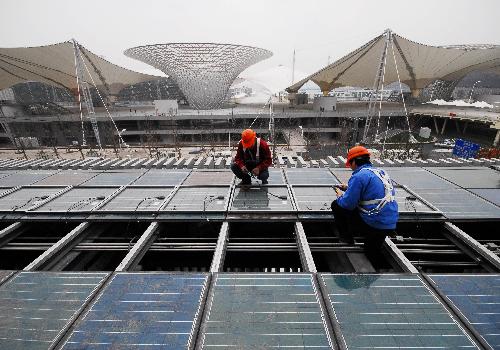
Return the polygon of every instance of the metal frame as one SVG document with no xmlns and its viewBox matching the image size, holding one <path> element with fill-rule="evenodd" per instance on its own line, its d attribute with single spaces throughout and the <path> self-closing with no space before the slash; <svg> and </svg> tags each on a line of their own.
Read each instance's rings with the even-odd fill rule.
<svg viewBox="0 0 500 350">
<path fill-rule="evenodd" d="M 228 89 L 236 78 L 243 70 L 256 63 L 273 55 L 270 51 L 254 47 L 230 44 L 202 43 L 168 43 L 163 44 L 140 46 L 128 49 L 123 53 L 127 56 L 149 64 L 165 73 L 175 81 L 188 101 L 190 106 L 196 109 L 216 109 L 222 106 L 227 94 Z"/>
</svg>

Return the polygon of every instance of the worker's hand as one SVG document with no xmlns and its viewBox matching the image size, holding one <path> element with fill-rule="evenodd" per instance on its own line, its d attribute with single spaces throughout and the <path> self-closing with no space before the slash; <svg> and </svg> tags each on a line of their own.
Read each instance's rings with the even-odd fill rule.
<svg viewBox="0 0 500 350">
<path fill-rule="evenodd" d="M 256 176 L 258 176 L 260 172 L 260 169 L 257 167 L 256 167 L 252 170 L 252 174 Z"/>
<path fill-rule="evenodd" d="M 335 187 L 334 188 L 337 198 L 341 196 L 342 196 L 342 194 L 341 190 L 338 189 L 340 188 Z"/>
<path fill-rule="evenodd" d="M 242 172 L 247 173 L 248 172 L 248 168 L 247 170 L 246 166 L 242 166 L 244 167 L 241 167 Z"/>
<path fill-rule="evenodd" d="M 343 191 L 346 191 L 348 186 L 347 185 L 342 183 L 343 184 L 338 185 L 338 188 Z"/>
</svg>

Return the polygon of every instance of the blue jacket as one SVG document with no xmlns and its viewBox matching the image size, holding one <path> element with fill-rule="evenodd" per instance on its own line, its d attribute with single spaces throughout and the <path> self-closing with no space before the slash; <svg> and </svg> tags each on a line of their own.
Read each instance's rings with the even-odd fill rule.
<svg viewBox="0 0 500 350">
<path fill-rule="evenodd" d="M 365 201 L 383 198 L 385 194 L 383 183 L 373 172 L 367 169 L 373 166 L 370 164 L 364 164 L 353 171 L 352 175 L 348 182 L 348 187 L 345 193 L 337 199 L 338 206 L 348 210 L 353 210 L 357 208 L 360 201 Z M 397 203 L 395 200 L 388 203 L 378 212 L 370 214 L 359 212 L 361 217 L 366 224 L 377 229 L 395 229 L 399 216 Z M 363 206 L 364 209 L 369 210 L 377 206 L 375 204 Z M 392 194 L 395 195 L 394 189 Z"/>
</svg>

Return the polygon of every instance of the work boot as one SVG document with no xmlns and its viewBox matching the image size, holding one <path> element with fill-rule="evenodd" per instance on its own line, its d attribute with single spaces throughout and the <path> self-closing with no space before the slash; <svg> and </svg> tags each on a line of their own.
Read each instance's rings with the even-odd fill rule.
<svg viewBox="0 0 500 350">
<path fill-rule="evenodd" d="M 268 184 L 268 180 L 266 179 L 264 180 L 262 180 L 262 185 L 267 185 Z"/>
</svg>

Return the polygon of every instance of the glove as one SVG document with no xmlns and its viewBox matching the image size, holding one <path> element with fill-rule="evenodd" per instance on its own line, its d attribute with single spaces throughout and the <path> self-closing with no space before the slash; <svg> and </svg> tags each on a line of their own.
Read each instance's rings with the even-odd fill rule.
<svg viewBox="0 0 500 350">
<path fill-rule="evenodd" d="M 260 172 L 260 169 L 257 167 L 256 167 L 252 170 L 252 174 L 256 176 L 258 176 Z"/>
<path fill-rule="evenodd" d="M 247 170 L 246 166 L 242 166 L 244 167 L 241 167 L 242 172 L 247 173 L 248 172 L 248 168 Z"/>
</svg>

